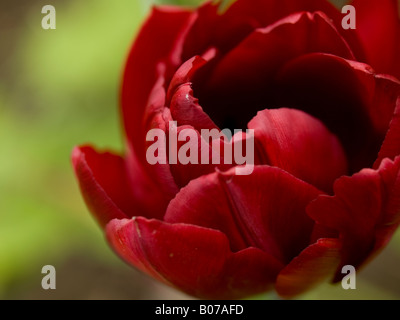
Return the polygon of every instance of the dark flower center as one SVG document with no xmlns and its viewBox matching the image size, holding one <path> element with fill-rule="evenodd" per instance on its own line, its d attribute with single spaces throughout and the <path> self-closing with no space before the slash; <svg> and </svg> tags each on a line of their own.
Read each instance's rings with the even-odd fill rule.
<svg viewBox="0 0 400 320">
<path fill-rule="evenodd" d="M 358 80 L 347 66 L 341 64 L 316 57 L 312 57 L 302 63 L 294 64 L 279 72 L 277 76 L 264 82 L 257 82 L 250 78 L 238 78 L 232 79 L 228 77 L 217 82 L 210 82 L 216 63 L 211 63 L 199 70 L 193 82 L 193 91 L 203 109 L 220 128 L 237 129 L 245 130 L 249 121 L 261 110 L 267 109 L 286 108 L 299 109 L 321 120 L 331 132 L 337 136 L 342 144 L 348 157 L 350 173 L 356 172 L 363 168 L 371 166 L 376 158 L 384 136 L 375 131 L 366 111 L 365 102 L 359 91 Z M 254 70 L 255 74 L 264 70 Z M 253 78 L 260 79 L 259 75 Z"/>
</svg>

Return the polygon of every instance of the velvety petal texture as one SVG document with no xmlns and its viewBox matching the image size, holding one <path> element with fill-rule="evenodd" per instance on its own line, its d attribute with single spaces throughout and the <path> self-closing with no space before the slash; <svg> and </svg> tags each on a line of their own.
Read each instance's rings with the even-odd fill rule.
<svg viewBox="0 0 400 320">
<path fill-rule="evenodd" d="M 218 128 L 207 114 L 203 110 L 194 96 L 192 86 L 193 76 L 200 67 L 206 64 L 206 60 L 198 56 L 196 56 L 185 62 L 178 70 L 172 79 L 171 83 L 168 90 L 168 98 L 169 106 L 173 119 L 180 125 L 190 125 L 198 130 L 205 129 L 214 129 Z"/>
<path fill-rule="evenodd" d="M 233 170 L 224 173 L 217 173 L 199 178 L 191 182 L 187 187 L 183 188 L 167 209 L 165 221 L 173 223 L 187 223 L 219 230 L 225 233 L 231 241 L 232 250 L 239 250 L 249 246 L 259 248 L 283 262 L 287 262 L 301 251 L 309 242 L 313 224 L 312 220 L 305 214 L 305 209 L 309 202 L 317 197 L 321 192 L 278 168 L 266 166 L 257 166 L 252 174 L 247 176 L 236 176 Z"/>
<path fill-rule="evenodd" d="M 279 87 L 279 101 L 289 107 L 300 109 L 321 120 L 333 134 L 339 138 L 347 155 L 350 172 L 356 172 L 363 168 L 372 166 L 376 158 L 394 112 L 397 98 L 400 94 L 400 84 L 395 78 L 376 74 L 372 68 L 366 64 L 345 59 L 329 54 L 313 53 L 296 58 L 289 62 L 280 70 L 277 80 Z"/>
<path fill-rule="evenodd" d="M 138 146 L 143 146 L 145 134 L 142 125 L 142 117 L 149 98 L 150 93 L 157 79 L 157 64 L 162 61 L 169 65 L 174 63 L 171 60 L 172 50 L 176 48 L 176 43 L 186 27 L 190 24 L 192 17 L 192 12 L 174 7 L 158 7 L 153 9 L 147 20 L 144 24 L 130 52 L 126 65 L 123 79 L 121 99 L 124 126 L 128 140 L 140 157 L 143 149 Z"/>
<path fill-rule="evenodd" d="M 333 183 L 337 178 L 347 173 L 347 160 L 343 149 L 337 137 L 330 133 L 327 129 L 320 121 L 301 111 L 290 109 L 276 109 L 274 110 L 266 110 L 260 111 L 256 117 L 249 123 L 249 128 L 254 129 L 256 140 L 259 145 L 258 152 L 263 154 L 269 164 L 283 169 L 293 174 L 293 175 L 318 187 L 322 190 L 331 191 Z"/>
<path fill-rule="evenodd" d="M 188 59 L 194 55 L 204 52 L 210 46 L 214 46 L 223 52 L 227 52 L 233 48 L 252 32 L 256 29 L 266 27 L 292 14 L 304 11 L 311 12 L 321 11 L 330 18 L 346 40 L 357 54 L 357 59 L 363 59 L 363 53 L 358 39 L 353 30 L 345 30 L 341 28 L 342 15 L 329 1 L 323 0 L 254 0 L 250 1 L 246 0 L 237 0 L 222 14 L 217 5 L 211 1 L 207 2 L 197 10 L 198 16 L 187 36 L 183 52 L 183 58 Z"/>
<path fill-rule="evenodd" d="M 395 75 L 400 80 L 400 62 L 398 58 L 400 55 L 400 22 L 398 12 L 398 0 L 382 0 L 378 1 L 370 0 L 353 0 L 352 5 L 356 8 L 357 18 L 357 26 L 356 30 L 363 45 L 367 56 L 368 61 L 378 72 Z"/>
<path fill-rule="evenodd" d="M 320 12 L 313 13 L 303 12 L 293 14 L 265 28 L 256 29 L 227 54 L 223 56 L 215 63 L 215 67 L 203 68 L 193 83 L 196 94 L 205 110 L 221 128 L 225 127 L 224 119 L 228 117 L 235 119 L 234 128 L 246 128 L 247 123 L 261 107 L 277 107 L 270 104 L 276 91 L 274 83 L 277 73 L 286 63 L 297 57 L 308 53 L 317 52 L 329 53 L 352 59 L 354 55 L 348 45 L 327 16 Z"/>
<path fill-rule="evenodd" d="M 250 293 L 261 292 L 271 287 L 282 265 L 275 259 L 262 251 L 254 248 L 249 248 L 237 253 L 230 252 L 228 238 L 221 232 L 196 226 L 184 224 L 170 224 L 154 220 L 148 220 L 139 217 L 129 220 L 112 220 L 106 230 L 107 236 L 112 246 L 121 257 L 141 270 L 164 282 L 169 283 L 190 294 L 199 297 L 212 297 L 222 299 L 240 298 Z"/>
<path fill-rule="evenodd" d="M 101 227 L 114 251 L 129 264 L 157 280 L 199 298 L 216 299 L 239 299 L 274 289 L 282 298 L 293 298 L 326 281 L 341 281 L 341 267 L 348 264 L 360 269 L 387 245 L 400 224 L 400 33 L 397 0 L 353 0 L 357 15 L 356 30 L 342 28 L 343 13 L 325 0 L 237 0 L 224 10 L 212 0 L 195 9 L 162 6 L 153 8 L 138 34 L 128 55 L 122 79 L 121 106 L 127 151 L 120 155 L 107 151 L 101 152 L 89 145 L 77 147 L 72 152 L 72 162 L 84 200 Z M 248 150 L 254 154 L 243 162 Z"/>
<path fill-rule="evenodd" d="M 297 257 L 292 260 L 280 273 L 276 282 L 276 290 L 282 297 L 291 298 L 311 289 L 323 281 L 330 280 L 330 278 L 340 262 L 340 253 L 342 246 L 341 241 L 337 239 L 319 239 L 316 243 L 308 247 Z"/>
<path fill-rule="evenodd" d="M 135 204 L 130 194 L 130 189 L 124 159 L 111 153 L 97 153 L 91 146 L 83 146 L 85 147 L 75 148 L 72 155 L 72 159 L 74 168 L 79 181 L 81 190 L 87 205 L 98 221 L 103 228 L 110 220 L 116 218 L 127 218 L 128 213 L 135 210 Z M 123 191 L 119 191 L 121 186 Z"/>
<path fill-rule="evenodd" d="M 371 255 L 381 249 L 381 245 L 388 242 L 376 237 L 382 237 L 382 230 L 386 231 L 387 241 L 392 235 L 394 230 L 400 222 L 400 156 L 393 161 L 385 159 L 377 170 L 365 169 L 351 177 L 342 177 L 336 181 L 334 186 L 335 196 L 321 196 L 311 203 L 307 209 L 310 216 L 321 224 L 338 231 L 343 242 L 343 247 L 340 266 L 347 265 L 358 267 Z M 337 271 L 337 277 L 340 277 L 340 268 Z"/>
</svg>

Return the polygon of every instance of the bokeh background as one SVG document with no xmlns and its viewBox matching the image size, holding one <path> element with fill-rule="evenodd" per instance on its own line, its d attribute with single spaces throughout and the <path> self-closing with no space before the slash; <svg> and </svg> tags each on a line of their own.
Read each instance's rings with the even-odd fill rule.
<svg viewBox="0 0 400 320">
<path fill-rule="evenodd" d="M 37 0 L 0 0 L 0 299 L 191 299 L 185 295 L 158 283 L 125 264 L 114 255 L 106 243 L 103 235 L 83 203 L 70 163 L 70 152 L 75 145 L 90 142 L 99 147 L 123 151 L 123 141 L 118 108 L 118 97 L 121 74 L 127 52 L 141 23 L 153 3 L 145 0 L 120 0 L 111 2 L 107 0 L 52 0 L 48 2 Z M 324 285 L 299 299 L 400 299 L 400 235 L 399 231 L 382 254 L 357 275 L 357 290 L 344 291 L 340 286 Z M 54 265 L 57 272 L 57 290 L 43 290 L 41 286 L 41 268 L 45 265 Z M 49 3 L 57 9 L 57 30 L 42 30 L 41 25 L 42 15 L 41 8 Z M 193 5 L 202 2 L 197 0 L 171 0 L 156 2 L 183 5 Z M 253 298 L 262 299 L 276 298 L 272 293 Z M 334 1 L 337 6 L 343 5 L 345 1 Z"/>
</svg>

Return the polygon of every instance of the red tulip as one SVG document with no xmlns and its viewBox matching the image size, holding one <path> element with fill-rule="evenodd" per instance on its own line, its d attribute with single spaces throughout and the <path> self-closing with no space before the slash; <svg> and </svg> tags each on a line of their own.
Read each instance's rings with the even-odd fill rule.
<svg viewBox="0 0 400 320">
<path fill-rule="evenodd" d="M 125 261 L 154 278 L 194 296 L 204 298 L 241 298 L 274 288 L 283 297 L 293 297 L 326 280 L 341 281 L 341 268 L 346 264 L 360 268 L 386 245 L 400 223 L 400 45 L 400 28 L 396 0 L 355 0 L 353 4 L 357 11 L 357 28 L 346 30 L 341 25 L 343 14 L 324 0 L 238 0 L 223 14 L 215 4 L 207 3 L 196 10 L 167 7 L 154 8 L 141 30 L 132 48 L 125 68 L 121 103 L 127 146 L 125 155 L 98 152 L 89 146 L 77 147 L 73 153 L 73 163 L 85 201 L 103 229 L 111 246 Z M 191 164 L 149 164 L 145 157 L 149 144 L 145 137 L 150 129 L 159 128 L 168 135 L 172 120 L 177 122 L 177 131 L 187 128 L 195 130 L 218 128 L 255 129 L 255 166 L 252 175 L 235 175 L 235 165 Z"/>
</svg>

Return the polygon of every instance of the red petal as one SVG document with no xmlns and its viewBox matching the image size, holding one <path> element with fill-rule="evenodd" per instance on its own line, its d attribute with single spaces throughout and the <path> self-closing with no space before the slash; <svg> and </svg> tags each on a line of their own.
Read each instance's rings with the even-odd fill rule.
<svg viewBox="0 0 400 320">
<path fill-rule="evenodd" d="M 160 61 L 167 62 L 168 66 L 174 65 L 174 59 L 173 55 L 180 49 L 176 47 L 177 42 L 190 24 L 193 16 L 191 12 L 182 9 L 166 7 L 159 7 L 153 9 L 151 14 L 142 28 L 132 48 L 128 58 L 125 70 L 122 89 L 122 108 L 125 130 L 129 141 L 134 147 L 137 154 L 140 159 L 144 158 L 142 146 L 145 139 L 145 134 L 142 126 L 142 122 L 144 111 L 148 101 L 150 92 L 158 78 L 156 67 Z"/>
<path fill-rule="evenodd" d="M 400 79 L 400 63 L 399 59 L 400 53 L 400 25 L 398 13 L 398 0 L 383 0 L 379 1 L 369 0 L 354 0 L 352 4 L 356 9 L 357 32 L 365 49 L 368 61 L 379 73 L 385 73 L 393 75 Z"/>
<path fill-rule="evenodd" d="M 177 121 L 179 126 L 184 125 L 189 125 L 193 126 L 196 130 L 207 129 L 211 130 L 214 129 L 219 129 L 216 125 L 210 118 L 203 110 L 199 104 L 197 99 L 193 96 L 193 91 L 190 84 L 184 84 L 179 87 L 176 91 L 172 99 L 170 107 L 173 119 Z"/>
<path fill-rule="evenodd" d="M 177 70 L 172 78 L 168 88 L 167 99 L 168 103 L 170 101 L 172 96 L 180 86 L 189 83 L 191 83 L 193 75 L 198 69 L 208 62 L 200 56 L 195 56 L 190 59 L 184 62 Z"/>
<path fill-rule="evenodd" d="M 354 50 L 358 58 L 362 58 L 363 54 L 353 30 L 344 30 L 341 26 L 342 15 L 334 6 L 327 1 L 323 0 L 254 0 L 250 1 L 246 0 L 236 0 L 229 8 L 226 12 L 222 14 L 218 12 L 218 6 L 209 1 L 198 10 L 198 17 L 188 34 L 183 53 L 184 59 L 188 59 L 197 54 L 201 54 L 211 46 L 215 46 L 221 51 L 226 52 L 230 50 L 251 33 L 254 29 L 265 27 L 293 13 L 304 11 L 312 12 L 317 11 L 322 11 L 332 19 L 336 26 Z"/>
<path fill-rule="evenodd" d="M 244 297 L 264 292 L 271 289 L 278 273 L 284 266 L 277 260 L 268 254 L 256 248 L 248 248 L 230 255 L 225 264 L 225 269 L 222 277 L 223 279 L 224 288 L 230 288 L 225 292 L 220 295 L 220 299 L 228 299 Z"/>
<path fill-rule="evenodd" d="M 139 213 L 148 218 L 154 218 L 158 219 L 162 218 L 170 201 L 175 195 L 178 190 L 172 176 L 168 165 L 156 164 L 149 169 L 150 165 L 143 166 L 143 165 L 132 152 L 129 152 L 127 156 L 127 174 L 129 177 L 133 194 L 131 201 L 136 201 L 139 205 L 134 214 L 128 215 L 131 217 Z"/>
<path fill-rule="evenodd" d="M 270 165 L 281 168 L 299 178 L 315 186 L 320 189 L 328 192 L 332 191 L 333 183 L 338 177 L 347 173 L 347 160 L 341 145 L 336 136 L 329 132 L 322 122 L 301 111 L 292 109 L 261 110 L 254 119 L 249 124 L 249 128 L 255 130 L 255 135 L 256 143 L 260 144 L 259 152 L 263 152 L 268 160 Z"/>
<path fill-rule="evenodd" d="M 198 163 L 181 163 L 179 159 L 176 164 L 170 164 L 170 169 L 176 183 L 180 188 L 185 186 L 192 180 L 204 175 L 214 172 L 217 167 L 224 171 L 233 165 L 224 165 L 223 156 L 218 157 L 220 164 L 213 164 L 213 150 L 210 144 L 201 137 L 200 133 L 190 126 L 181 126 L 176 128 L 175 128 L 178 138 L 182 134 L 186 134 L 190 131 L 190 137 L 185 141 L 177 141 L 177 152 L 182 152 L 184 144 L 186 148 L 190 144 L 190 154 L 192 150 L 197 150 L 197 157 L 195 157 Z M 208 164 L 206 164 L 202 158 L 202 151 L 206 150 L 208 148 Z M 221 146 L 221 153 L 222 155 L 223 150 Z"/>
<path fill-rule="evenodd" d="M 330 131 L 340 139 L 347 154 L 351 172 L 356 172 L 362 168 L 371 166 L 375 160 L 393 113 L 397 97 L 400 93 L 400 83 L 391 78 L 380 75 L 376 75 L 368 65 L 331 55 L 315 53 L 303 56 L 291 61 L 280 72 L 278 80 L 280 88 L 280 103 L 289 107 L 300 109 L 323 121 Z"/>
<path fill-rule="evenodd" d="M 170 170 L 178 187 L 185 187 L 190 181 L 199 177 L 217 171 L 226 171 L 235 166 L 249 165 L 249 170 L 256 164 L 265 164 L 261 158 L 259 153 L 255 152 L 253 160 L 250 156 L 250 152 L 254 152 L 254 145 L 252 150 L 248 150 L 247 143 L 254 143 L 254 137 L 241 131 L 233 135 L 232 139 L 228 140 L 225 135 L 229 136 L 232 132 L 227 133 L 216 128 L 212 128 L 216 131 L 201 130 L 201 133 L 191 126 L 186 125 L 177 127 L 173 124 L 169 126 L 170 130 L 175 131 L 178 138 L 177 145 L 175 153 L 178 154 L 179 159 L 176 164 L 170 163 Z M 244 158 L 245 163 L 241 162 L 242 159 L 236 159 L 236 154 L 243 154 L 245 149 L 246 156 Z M 186 156 L 190 162 L 188 163 L 181 162 L 183 153 L 181 152 L 186 152 Z M 208 150 L 208 156 L 202 153 Z M 186 140 L 180 141 L 183 135 Z M 252 171 L 247 171 L 248 175 Z M 192 152 L 196 153 L 193 156 Z"/>
<path fill-rule="evenodd" d="M 78 179 L 83 196 L 87 205 L 101 226 L 103 227 L 111 220 L 115 218 L 126 218 L 131 214 L 136 213 L 135 202 L 132 198 L 132 192 L 127 177 L 125 162 L 123 158 L 108 152 L 104 153 L 98 153 L 87 145 L 86 147 L 76 147 L 73 151 L 72 156 L 72 160 L 76 175 Z"/>
<path fill-rule="evenodd" d="M 173 119 L 178 122 L 178 126 L 185 125 L 192 125 L 196 130 L 207 129 L 213 129 L 218 127 L 214 123 L 204 111 L 198 103 L 198 100 L 193 95 L 193 91 L 191 87 L 193 74 L 208 61 L 200 57 L 196 56 L 184 63 L 178 70 L 171 81 L 168 92 L 168 98 L 167 98 Z"/>
<path fill-rule="evenodd" d="M 277 279 L 276 288 L 278 294 L 285 298 L 291 298 L 313 288 L 320 283 L 327 280 L 327 278 L 332 277 L 340 261 L 340 256 L 341 242 L 337 239 L 321 239 L 316 243 L 311 245 L 301 252 L 299 256 L 293 259 L 280 273 Z"/>
<path fill-rule="evenodd" d="M 157 279 L 174 286 L 192 295 L 202 298 L 209 298 L 226 299 L 239 298 L 264 291 L 270 288 L 277 274 L 282 267 L 278 262 L 261 251 L 256 249 L 248 249 L 235 254 L 230 251 L 226 236 L 220 232 L 195 226 L 182 224 L 169 224 L 154 220 L 149 220 L 139 217 L 132 220 L 112 220 L 107 227 L 107 236 L 110 243 L 116 252 L 129 263 Z"/>
<path fill-rule="evenodd" d="M 243 237 L 235 220 L 229 200 L 226 196 L 217 173 L 202 176 L 197 179 L 190 182 L 186 187 L 182 188 L 175 198 L 170 203 L 164 217 L 165 221 L 171 223 L 182 223 L 195 225 L 221 231 L 226 234 L 229 240 L 231 249 L 234 251 L 244 250 L 248 245 Z"/>
<path fill-rule="evenodd" d="M 385 158 L 378 170 L 365 169 L 351 177 L 344 177 L 337 180 L 334 187 L 335 196 L 321 196 L 315 201 L 311 203 L 307 209 L 308 214 L 319 223 L 340 233 L 343 243 L 341 265 L 349 264 L 358 267 L 370 256 L 376 253 L 390 238 L 394 230 L 400 222 L 400 156 L 393 162 Z M 339 277 L 340 268 L 337 273 Z"/>
<path fill-rule="evenodd" d="M 276 107 L 269 105 L 274 103 L 273 97 L 276 92 L 273 86 L 276 75 L 280 68 L 290 60 L 307 53 L 316 52 L 325 52 L 351 59 L 355 58 L 349 47 L 327 16 L 320 12 L 314 13 L 303 12 L 291 15 L 264 29 L 257 29 L 218 62 L 215 69 L 210 71 L 209 75 L 202 74 L 200 79 L 196 79 L 194 86 L 196 94 L 203 108 L 221 128 L 224 119 L 230 117 L 238 121 L 235 128 L 245 128 L 247 123 L 261 108 Z M 220 111 L 225 108 L 224 112 Z"/>
<path fill-rule="evenodd" d="M 391 121 L 390 126 L 382 146 L 377 160 L 374 165 L 374 169 L 377 169 L 381 163 L 383 159 L 388 158 L 392 160 L 400 154 L 400 96 L 397 101 L 397 105 L 395 110 L 394 115 Z"/>
<path fill-rule="evenodd" d="M 321 193 L 313 187 L 297 179 L 278 168 L 265 166 L 255 166 L 253 174 L 246 176 L 240 176 L 234 175 L 234 169 L 224 174 L 215 173 L 192 181 L 186 188 L 182 189 L 168 207 L 165 220 L 171 222 L 180 222 L 194 224 L 219 230 L 227 234 L 233 249 L 237 250 L 247 246 L 257 247 L 285 262 L 289 261 L 309 244 L 313 223 L 305 213 L 306 206 Z"/>
<path fill-rule="evenodd" d="M 140 214 L 150 218 L 157 218 L 162 217 L 165 213 L 166 207 L 175 194 L 171 195 L 151 179 L 133 154 L 128 154 L 125 159 L 117 155 L 107 152 L 103 153 L 99 153 L 89 146 L 84 146 L 75 148 L 72 154 L 72 161 L 80 186 L 83 196 L 87 205 L 101 226 L 103 227 L 111 220 L 115 218 L 125 218 Z"/>
<path fill-rule="evenodd" d="M 347 58 L 354 58 L 350 49 L 338 32 L 327 16 L 320 12 L 313 13 L 305 12 L 292 14 L 265 28 L 257 29 L 253 32 L 236 47 L 224 57 L 217 67 L 213 74 L 213 78 L 210 83 L 211 88 L 216 83 L 220 83 L 224 79 L 236 82 L 240 80 L 244 83 L 248 81 L 265 83 L 280 67 L 284 63 L 300 55 L 313 52 L 321 52 L 330 53 Z"/>
<path fill-rule="evenodd" d="M 150 95 L 149 102 L 146 107 L 143 122 L 143 129 L 146 134 L 144 139 L 143 149 L 146 150 L 146 159 L 141 159 L 141 166 L 148 176 L 151 177 L 155 184 L 172 199 L 178 190 L 178 188 L 172 176 L 170 167 L 168 162 L 163 164 L 159 163 L 152 165 L 149 164 L 147 157 L 147 151 L 150 145 L 154 143 L 153 141 L 147 141 L 147 133 L 154 129 L 161 129 L 164 133 L 166 138 L 168 137 L 169 123 L 173 121 L 169 109 L 165 107 L 165 91 L 163 87 L 165 82 L 164 75 L 165 69 L 161 68 L 159 78 L 154 87 Z M 165 151 L 168 158 L 167 144 L 165 144 Z M 132 153 L 136 154 L 134 149 Z"/>
</svg>

